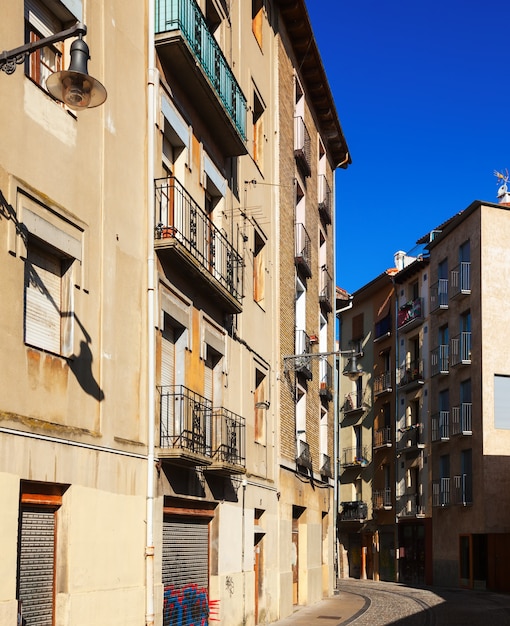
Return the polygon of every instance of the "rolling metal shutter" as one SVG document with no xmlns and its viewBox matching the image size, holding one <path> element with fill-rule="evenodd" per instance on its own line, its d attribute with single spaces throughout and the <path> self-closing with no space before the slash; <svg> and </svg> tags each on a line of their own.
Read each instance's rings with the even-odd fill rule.
<svg viewBox="0 0 510 626">
<path fill-rule="evenodd" d="M 52 626 L 53 622 L 54 574 L 55 526 L 55 511 L 38 508 L 26 508 L 21 510 L 21 515 L 18 596 L 22 603 L 22 614 L 27 626 Z"/>
<path fill-rule="evenodd" d="M 185 520 L 173 518 L 166 518 L 163 523 L 163 555 L 162 572 L 163 584 L 165 588 L 171 586 L 177 589 L 183 589 L 195 584 L 200 589 L 208 590 L 209 571 L 208 552 L 208 522 L 204 520 Z"/>
</svg>

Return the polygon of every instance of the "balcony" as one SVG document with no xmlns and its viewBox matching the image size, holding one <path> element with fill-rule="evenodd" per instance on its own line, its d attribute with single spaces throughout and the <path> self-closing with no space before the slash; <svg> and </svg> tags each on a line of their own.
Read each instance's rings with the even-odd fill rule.
<svg viewBox="0 0 510 626">
<path fill-rule="evenodd" d="M 320 475 L 325 479 L 329 478 L 333 478 L 333 475 L 331 465 L 331 459 L 328 455 L 324 454 L 322 454 L 322 461 L 320 469 Z"/>
<path fill-rule="evenodd" d="M 442 375 L 448 374 L 449 370 L 449 346 L 446 344 L 442 344 L 435 348 L 431 352 L 431 376 Z"/>
<path fill-rule="evenodd" d="M 451 271 L 450 290 L 450 298 L 454 298 L 471 294 L 470 279 L 471 262 L 463 262 Z"/>
<path fill-rule="evenodd" d="M 320 275 L 319 298 L 319 302 L 321 307 L 323 311 L 327 312 L 331 312 L 333 309 L 333 281 L 326 266 L 323 266 L 320 271 Z"/>
<path fill-rule="evenodd" d="M 362 401 L 362 396 L 356 392 L 351 392 L 345 395 L 344 403 L 343 407 L 344 417 L 350 417 L 354 416 L 359 415 L 365 411 L 365 406 Z"/>
<path fill-rule="evenodd" d="M 246 440 L 245 429 L 245 419 L 238 415 L 222 407 L 212 409 L 212 463 L 207 467 L 207 471 L 222 475 L 244 474 L 246 462 L 245 444 Z"/>
<path fill-rule="evenodd" d="M 450 477 L 438 479 L 432 482 L 432 507 L 446 507 L 450 505 Z"/>
<path fill-rule="evenodd" d="M 418 388 L 424 384 L 423 360 L 417 359 L 406 364 L 400 367 L 398 371 L 399 375 L 399 380 L 398 384 L 400 389 L 409 392 Z"/>
<path fill-rule="evenodd" d="M 304 376 L 307 380 L 311 380 L 312 378 L 311 362 L 312 360 L 310 356 L 311 346 L 310 338 L 304 330 L 297 329 L 295 332 L 295 354 L 302 356 L 297 356 L 294 360 L 294 367 L 296 372 Z"/>
<path fill-rule="evenodd" d="M 319 388 L 319 393 L 321 397 L 329 401 L 333 400 L 333 393 L 334 389 L 333 380 L 333 368 L 325 359 L 321 359 L 319 363 L 319 371 L 320 375 Z"/>
<path fill-rule="evenodd" d="M 444 441 L 448 441 L 450 437 L 450 416 L 449 411 L 443 410 L 433 415 L 431 419 L 432 428 L 432 432 L 431 434 L 433 442 Z"/>
<path fill-rule="evenodd" d="M 425 508 L 422 503 L 422 499 L 419 493 L 412 493 L 410 494 L 406 494 L 398 498 L 397 508 L 398 508 L 397 514 L 399 518 L 422 518 L 425 514 Z"/>
<path fill-rule="evenodd" d="M 340 464 L 342 468 L 355 467 L 365 468 L 369 463 L 369 455 L 367 446 L 355 446 L 357 447 L 343 448 L 340 455 Z"/>
<path fill-rule="evenodd" d="M 393 506 L 392 503 L 392 497 L 391 488 L 385 488 L 387 489 L 373 491 L 372 497 L 372 501 L 374 510 L 380 510 L 382 509 L 387 510 L 391 510 Z"/>
<path fill-rule="evenodd" d="M 424 448 L 425 444 L 423 432 L 423 425 L 420 423 L 416 423 L 399 429 L 400 437 L 399 441 L 397 443 L 397 448 L 399 452 L 414 452 Z"/>
<path fill-rule="evenodd" d="M 311 268 L 311 240 L 303 224 L 297 223 L 295 226 L 295 265 L 303 276 L 307 278 L 311 277 L 312 273 Z"/>
<path fill-rule="evenodd" d="M 243 267 L 242 258 L 223 232 L 215 226 L 208 216 L 180 183 L 173 177 L 155 180 L 156 223 L 157 227 L 155 233 L 155 248 L 162 263 L 172 267 L 180 267 L 187 280 L 197 281 L 212 300 L 222 307 L 223 311 L 236 314 L 242 312 L 242 275 Z"/>
<path fill-rule="evenodd" d="M 155 31 L 155 39 L 156 47 L 164 68 L 196 108 L 204 124 L 212 134 L 227 156 L 246 155 L 246 99 L 233 75 L 232 71 L 213 35 L 209 30 L 204 17 L 195 0 L 156 0 Z"/>
<path fill-rule="evenodd" d="M 211 401 L 181 385 L 158 387 L 160 398 L 160 430 L 159 457 L 184 465 L 199 466 L 209 465 L 213 462 L 212 455 L 212 410 Z"/>
<path fill-rule="evenodd" d="M 378 396 L 382 395 L 386 393 L 391 393 L 392 389 L 391 380 L 391 371 L 387 371 L 379 375 L 374 378 L 373 389 L 374 395 Z"/>
<path fill-rule="evenodd" d="M 461 474 L 453 476 L 453 484 L 452 503 L 464 506 L 472 505 L 473 501 L 473 497 L 472 474 Z"/>
<path fill-rule="evenodd" d="M 448 279 L 439 279 L 439 280 L 431 286 L 430 291 L 430 312 L 433 313 L 448 309 Z"/>
<path fill-rule="evenodd" d="M 332 196 L 330 187 L 326 177 L 324 174 L 318 176 L 318 208 L 320 216 L 325 224 L 331 224 L 332 220 Z"/>
<path fill-rule="evenodd" d="M 397 326 L 399 330 L 406 333 L 422 324 L 424 320 L 424 315 L 423 298 L 418 298 L 401 306 L 397 315 Z"/>
<path fill-rule="evenodd" d="M 452 435 L 472 435 L 472 403 L 463 403 L 458 406 L 452 408 Z"/>
<path fill-rule="evenodd" d="M 306 442 L 298 439 L 297 444 L 297 450 L 296 463 L 299 467 L 303 468 L 312 472 L 312 461 L 309 444 Z"/>
<path fill-rule="evenodd" d="M 368 515 L 368 507 L 366 502 L 360 501 L 351 501 L 349 502 L 341 502 L 340 505 L 342 509 L 340 513 L 340 521 L 347 522 L 362 522 L 367 519 Z"/>
<path fill-rule="evenodd" d="M 374 343 L 382 339 L 390 336 L 391 334 L 392 321 L 391 314 L 389 314 L 375 324 L 374 333 Z"/>
<path fill-rule="evenodd" d="M 374 433 L 373 445 L 374 449 L 383 448 L 387 448 L 392 446 L 392 429 L 388 426 L 375 430 Z"/>
<path fill-rule="evenodd" d="M 460 365 L 471 365 L 471 332 L 462 332 L 451 340 L 451 346 L 450 363 L 453 368 Z"/>
<path fill-rule="evenodd" d="M 303 118 L 298 116 L 299 117 L 294 117 L 294 153 L 297 164 L 303 175 L 308 178 L 311 174 L 311 142 L 310 135 L 307 129 Z"/>
</svg>

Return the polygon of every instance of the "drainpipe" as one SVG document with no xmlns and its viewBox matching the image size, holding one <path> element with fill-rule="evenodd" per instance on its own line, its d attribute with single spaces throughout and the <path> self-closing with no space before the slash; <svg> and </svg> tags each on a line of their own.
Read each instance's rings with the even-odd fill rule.
<svg viewBox="0 0 510 626">
<path fill-rule="evenodd" d="M 153 626 L 155 617 L 154 560 L 154 503 L 155 481 L 155 331 L 154 327 L 155 311 L 155 298 L 154 223 L 154 171 L 155 121 L 158 83 L 158 76 L 155 64 L 154 18 L 155 14 L 154 0 L 148 0 L 148 37 L 147 102 L 148 109 L 147 120 L 147 261 L 147 400 L 147 448 L 146 538 L 145 556 L 146 574 L 146 611 L 145 622 L 146 626 Z"/>
</svg>

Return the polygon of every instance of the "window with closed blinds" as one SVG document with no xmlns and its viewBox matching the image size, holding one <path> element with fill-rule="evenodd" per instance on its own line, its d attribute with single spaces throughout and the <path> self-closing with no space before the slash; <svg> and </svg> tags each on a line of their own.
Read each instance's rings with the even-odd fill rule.
<svg viewBox="0 0 510 626">
<path fill-rule="evenodd" d="M 62 283 L 62 262 L 60 258 L 53 254 L 34 245 L 30 245 L 27 251 L 27 257 L 25 265 L 25 294 L 24 339 L 27 344 L 59 354 L 61 350 Z"/>
</svg>

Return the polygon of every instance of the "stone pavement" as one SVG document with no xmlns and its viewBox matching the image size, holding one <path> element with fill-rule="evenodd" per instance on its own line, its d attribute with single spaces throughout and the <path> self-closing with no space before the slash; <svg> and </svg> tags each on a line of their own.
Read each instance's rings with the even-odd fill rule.
<svg viewBox="0 0 510 626">
<path fill-rule="evenodd" d="M 510 626 L 510 595 L 493 593 L 489 591 L 472 591 L 457 589 L 414 587 L 401 584 L 368 580 L 347 579 L 339 581 L 337 594 L 310 606 L 298 607 L 293 614 L 272 624 L 272 626 L 346 626 L 350 624 L 354 626 L 486 626 Z"/>
</svg>

